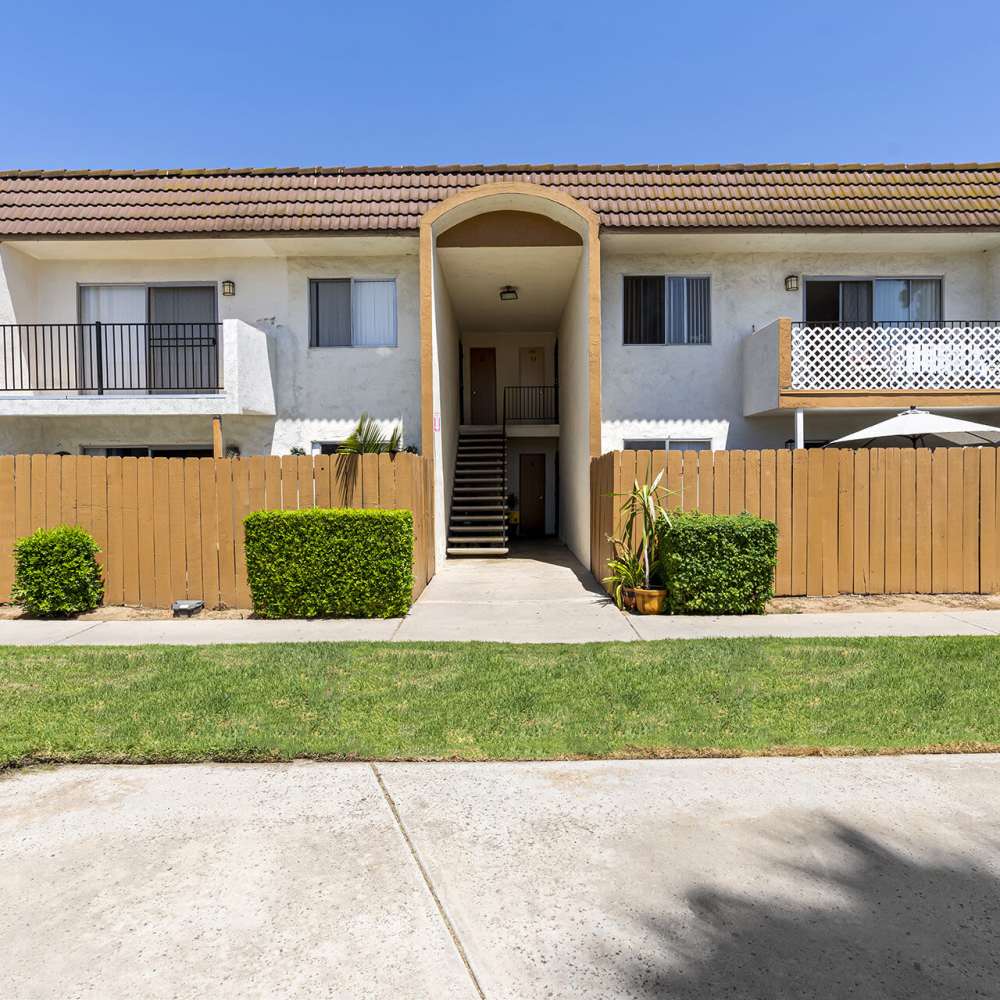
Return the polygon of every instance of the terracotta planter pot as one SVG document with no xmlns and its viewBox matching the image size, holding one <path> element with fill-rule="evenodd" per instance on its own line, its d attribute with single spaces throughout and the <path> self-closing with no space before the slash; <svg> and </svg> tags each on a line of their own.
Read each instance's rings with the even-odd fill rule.
<svg viewBox="0 0 1000 1000">
<path fill-rule="evenodd" d="M 663 613 L 666 596 L 666 589 L 650 589 L 636 588 L 634 592 L 636 609 L 642 615 L 658 615 Z"/>
</svg>

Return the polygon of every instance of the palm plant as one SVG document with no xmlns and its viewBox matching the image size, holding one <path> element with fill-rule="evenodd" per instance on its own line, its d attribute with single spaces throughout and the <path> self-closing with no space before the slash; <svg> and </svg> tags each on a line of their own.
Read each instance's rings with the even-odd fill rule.
<svg viewBox="0 0 1000 1000">
<path fill-rule="evenodd" d="M 402 439 L 400 428 L 396 425 L 388 437 L 384 435 L 378 423 L 367 414 L 363 413 L 357 425 L 348 437 L 342 443 L 339 449 L 339 454 L 352 455 L 375 453 L 388 453 L 395 454 L 401 450 Z"/>
</svg>

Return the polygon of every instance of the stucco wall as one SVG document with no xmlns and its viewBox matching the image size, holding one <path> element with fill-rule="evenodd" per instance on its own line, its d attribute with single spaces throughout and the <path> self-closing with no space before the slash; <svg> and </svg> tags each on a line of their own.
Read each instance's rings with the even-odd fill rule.
<svg viewBox="0 0 1000 1000">
<path fill-rule="evenodd" d="M 587 260 L 585 256 L 581 261 L 568 296 L 559 331 L 560 405 L 560 536 L 584 565 L 589 565 L 590 523 L 589 369 L 587 303 Z"/>
<path fill-rule="evenodd" d="M 775 447 L 791 436 L 792 417 L 746 418 L 743 414 L 742 359 L 743 342 L 753 328 L 768 325 L 779 316 L 802 318 L 803 294 L 784 291 L 784 276 L 944 276 L 944 317 L 954 319 L 981 318 L 998 310 L 1000 303 L 992 299 L 987 277 L 987 253 L 852 254 L 846 253 L 753 253 L 604 253 L 602 268 L 602 451 L 620 448 L 624 438 L 709 438 L 715 448 Z M 622 341 L 623 276 L 628 274 L 710 275 L 711 281 L 711 345 L 625 346 Z M 841 422 L 846 427 L 857 421 L 849 413 Z"/>
<path fill-rule="evenodd" d="M 388 428 L 401 423 L 406 444 L 420 445 L 418 288 L 416 252 L 377 254 L 355 242 L 338 242 L 335 253 L 306 256 L 282 256 L 278 242 L 270 241 L 255 252 L 271 254 L 267 257 L 220 257 L 218 240 L 209 242 L 215 255 L 188 259 L 145 259 L 137 254 L 109 260 L 36 260 L 8 246 L 0 247 L 0 322 L 77 322 L 79 283 L 217 283 L 228 278 L 236 283 L 236 296 L 217 296 L 219 319 L 240 319 L 266 332 L 271 340 L 276 414 L 266 435 L 255 431 L 245 453 L 286 454 L 293 446 L 309 450 L 314 441 L 342 440 L 365 411 Z M 396 348 L 309 348 L 308 279 L 326 277 L 380 277 L 396 279 L 398 328 Z M 34 446 L 31 429 L 25 427 L 20 437 L 12 428 L 0 441 L 3 450 L 29 450 Z M 65 442 L 71 452 L 87 442 Z M 158 443 L 135 438 L 135 444 Z M 80 243 L 80 254 L 86 253 L 87 243 Z"/>
</svg>

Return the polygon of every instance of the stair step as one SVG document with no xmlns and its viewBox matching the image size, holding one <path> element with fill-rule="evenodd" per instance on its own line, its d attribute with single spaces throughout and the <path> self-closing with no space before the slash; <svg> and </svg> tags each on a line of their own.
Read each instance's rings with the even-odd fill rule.
<svg viewBox="0 0 1000 1000">
<path fill-rule="evenodd" d="M 451 521 L 486 523 L 492 522 L 501 524 L 507 519 L 503 513 L 489 514 L 478 514 L 457 515 L 452 512 Z"/>
<path fill-rule="evenodd" d="M 497 492 L 496 486 L 481 486 L 455 485 L 453 492 L 456 494 L 461 494 L 465 495 L 474 494 L 485 494 L 500 500 L 504 499 L 503 493 Z"/>
<path fill-rule="evenodd" d="M 480 532 L 499 535 L 503 533 L 504 528 L 502 523 L 494 526 L 479 524 L 465 526 L 463 525 L 449 525 L 449 532 L 465 533 Z"/>
<path fill-rule="evenodd" d="M 454 517 L 457 511 L 473 511 L 479 514 L 488 511 L 504 511 L 504 506 L 499 504 L 495 505 L 478 504 L 472 505 L 466 502 L 452 504 L 452 514 Z"/>
<path fill-rule="evenodd" d="M 454 536 L 448 535 L 448 544 L 484 544 L 494 543 L 503 544 L 504 540 L 501 536 L 482 535 L 478 536 L 473 535 L 467 536 Z"/>
<path fill-rule="evenodd" d="M 463 548 L 449 547 L 445 550 L 448 556 L 469 557 L 503 557 L 508 555 L 509 551 L 508 547 L 484 548 Z"/>
</svg>

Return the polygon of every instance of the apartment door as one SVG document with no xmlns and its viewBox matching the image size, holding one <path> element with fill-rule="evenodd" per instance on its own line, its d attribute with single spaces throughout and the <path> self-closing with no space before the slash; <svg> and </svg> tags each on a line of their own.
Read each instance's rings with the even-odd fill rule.
<svg viewBox="0 0 1000 1000">
<path fill-rule="evenodd" d="M 544 349 L 540 347 L 521 347 L 519 351 L 519 377 L 521 386 L 541 386 L 545 383 L 544 364 Z"/>
<path fill-rule="evenodd" d="M 486 425 L 497 424 L 496 401 L 496 353 L 494 348 L 486 348 L 472 347 L 470 351 L 469 363 L 470 373 L 471 424 Z"/>
<path fill-rule="evenodd" d="M 522 537 L 535 538 L 545 535 L 545 508 L 546 504 L 545 475 L 545 453 L 521 453 L 519 464 L 519 509 L 520 523 L 519 532 Z"/>
<path fill-rule="evenodd" d="M 146 287 L 139 285 L 92 285 L 79 288 L 79 311 L 81 326 L 76 358 L 77 384 L 83 393 L 128 394 L 144 390 L 147 384 Z"/>
<path fill-rule="evenodd" d="M 149 288 L 149 354 L 151 391 L 205 391 L 217 388 L 219 383 L 219 358 L 218 329 L 216 325 L 216 291 L 214 286 L 154 286 Z"/>
</svg>

